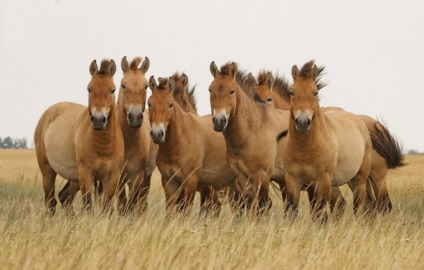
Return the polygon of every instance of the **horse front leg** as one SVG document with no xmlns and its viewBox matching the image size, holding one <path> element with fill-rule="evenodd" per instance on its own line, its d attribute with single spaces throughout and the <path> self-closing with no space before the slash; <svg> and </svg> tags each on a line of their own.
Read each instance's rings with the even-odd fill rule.
<svg viewBox="0 0 424 270">
<path fill-rule="evenodd" d="M 312 202 L 311 207 L 311 215 L 313 220 L 320 220 L 324 222 L 327 221 L 328 217 L 326 210 L 327 203 L 329 202 L 331 194 L 331 189 L 332 187 L 330 174 L 325 174 L 315 183 L 315 195 Z"/>
<path fill-rule="evenodd" d="M 112 204 L 113 206 L 113 199 L 115 195 L 119 195 L 119 185 L 121 174 L 121 173 L 118 169 L 117 171 L 112 173 L 107 177 L 103 183 L 104 183 L 104 187 L 103 194 L 104 194 L 103 199 L 103 211 L 106 213 L 110 211 L 111 214 L 113 211 Z"/>
<path fill-rule="evenodd" d="M 73 206 L 73 202 L 75 197 L 77 193 L 80 189 L 79 181 L 73 181 L 69 180 L 59 193 L 59 195 L 58 196 L 63 208 L 65 209 L 67 215 L 74 215 L 75 213 Z"/>
<path fill-rule="evenodd" d="M 195 196 L 197 190 L 200 172 L 196 171 L 196 174 L 194 173 L 190 175 L 184 180 L 184 185 L 183 183 L 184 189 L 184 198 L 182 203 L 180 206 L 180 210 L 186 214 L 186 215 L 190 214 L 192 209 L 193 203 Z"/>
<path fill-rule="evenodd" d="M 287 200 L 285 208 L 285 215 L 287 216 L 296 217 L 298 213 L 298 207 L 300 198 L 300 194 L 303 184 L 303 183 L 298 180 L 293 176 L 290 174 L 286 172 L 285 179 L 286 186 L 287 192 Z"/>
<path fill-rule="evenodd" d="M 80 166 L 79 171 L 79 177 L 80 183 L 79 181 L 83 202 L 83 210 L 88 210 L 92 209 L 92 200 L 93 184 L 94 174 L 90 169 L 86 168 L 81 168 Z"/>
</svg>

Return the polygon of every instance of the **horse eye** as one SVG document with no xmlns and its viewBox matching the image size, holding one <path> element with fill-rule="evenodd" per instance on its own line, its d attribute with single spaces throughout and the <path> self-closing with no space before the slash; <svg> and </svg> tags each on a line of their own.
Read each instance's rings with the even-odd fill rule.
<svg viewBox="0 0 424 270">
<path fill-rule="evenodd" d="M 211 93 L 211 89 L 209 87 L 208 91 Z"/>
<path fill-rule="evenodd" d="M 146 85 L 145 88 L 146 91 L 149 86 L 147 85 Z"/>
<path fill-rule="evenodd" d="M 91 95 L 92 90 L 89 88 L 87 88 L 88 91 Z"/>
<path fill-rule="evenodd" d="M 111 92 L 111 94 L 114 94 L 116 89 L 113 89 Z"/>
<path fill-rule="evenodd" d="M 315 97 L 318 96 L 318 92 L 314 92 L 314 95 Z"/>
<path fill-rule="evenodd" d="M 173 107 L 173 103 L 170 103 L 169 105 L 169 109 L 171 109 Z"/>
<path fill-rule="evenodd" d="M 272 102 L 272 98 L 269 98 L 265 101 L 269 103 Z"/>
<path fill-rule="evenodd" d="M 121 87 L 124 91 L 126 88 L 127 87 L 123 84 L 121 84 Z"/>
<path fill-rule="evenodd" d="M 151 105 L 149 101 L 147 104 L 150 109 Z"/>
<path fill-rule="evenodd" d="M 294 92 L 292 91 L 290 91 L 290 95 L 293 96 L 294 96 Z"/>
<path fill-rule="evenodd" d="M 236 92 L 235 91 L 233 88 L 232 90 L 230 90 L 229 94 L 232 95 Z"/>
</svg>

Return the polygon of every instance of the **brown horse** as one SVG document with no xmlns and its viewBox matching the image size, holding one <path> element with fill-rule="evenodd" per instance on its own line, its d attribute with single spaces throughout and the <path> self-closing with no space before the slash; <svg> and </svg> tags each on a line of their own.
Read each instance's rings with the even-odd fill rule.
<svg viewBox="0 0 424 270">
<path fill-rule="evenodd" d="M 294 82 L 291 88 L 289 130 L 283 156 L 284 167 L 286 171 L 286 185 L 289 199 L 286 210 L 291 210 L 296 213 L 301 189 L 306 185 L 315 185 L 315 194 L 311 211 L 313 218 L 326 218 L 325 206 L 329 200 L 332 186 L 339 186 L 347 183 L 352 190 L 354 199 L 354 212 L 358 215 L 358 211 L 364 209 L 366 198 L 366 183 L 371 167 L 371 139 L 367 128 L 363 121 L 351 113 L 340 110 L 329 110 L 324 112 L 319 105 L 318 91 L 320 87 L 318 68 L 311 60 L 299 70 L 297 66 L 293 66 L 292 71 Z"/>
<path fill-rule="evenodd" d="M 187 75 L 183 73 L 181 74 L 177 72 L 170 77 L 174 80 L 175 84 L 174 91 L 173 89 L 172 94 L 174 99 L 184 111 L 198 115 L 196 102 L 196 98 L 194 96 L 195 87 L 189 87 L 189 81 Z M 210 186 L 198 186 L 198 190 L 200 193 L 200 203 L 201 213 L 206 213 L 211 211 L 218 215 L 220 211 L 214 211 L 220 209 L 221 205 L 218 198 L 218 191 Z"/>
<path fill-rule="evenodd" d="M 199 186 L 211 186 L 216 187 L 234 184 L 235 174 L 225 160 L 225 143 L 221 136 L 214 132 L 211 123 L 211 116 L 200 116 L 186 111 L 176 102 L 172 93 L 175 87 L 175 82 L 173 78 L 159 78 L 159 86 L 152 75 L 149 81 L 149 86 L 153 92 L 148 101 L 150 122 L 152 126 L 151 135 L 155 143 L 159 144 L 157 159 L 157 164 L 162 176 L 162 182 L 165 192 L 167 204 L 167 209 L 177 208 L 178 210 L 185 211 L 190 209 L 195 193 Z"/>
<path fill-rule="evenodd" d="M 149 67 L 150 62 L 147 56 L 143 62 L 141 57 L 135 57 L 130 64 L 124 56 L 120 64 L 124 75 L 121 81 L 117 105 L 118 109 L 118 117 L 124 140 L 124 166 L 120 183 L 119 193 L 120 211 L 132 210 L 135 206 L 139 206 L 140 211 L 144 211 L 147 206 L 147 198 L 150 187 L 151 176 L 156 166 L 155 162 L 157 150 L 157 146 L 150 137 L 150 121 L 142 121 L 149 118 L 145 108 L 148 84 L 145 75 Z M 126 205 L 126 199 L 124 186 L 127 182 L 130 191 L 128 205 Z"/>
<path fill-rule="evenodd" d="M 228 63 L 219 70 L 213 61 L 209 67 L 214 78 L 209 87 L 214 129 L 223 133 L 226 143 L 227 159 L 230 165 L 237 173 L 238 181 L 243 190 L 243 194 L 247 207 L 260 212 L 270 206 L 269 193 L 269 178 L 279 181 L 283 181 L 285 173 L 282 164 L 282 152 L 284 143 L 280 140 L 282 131 L 288 129 L 288 111 L 277 110 L 264 105 L 253 100 L 254 92 L 253 86 L 248 76 L 238 71 L 236 63 Z"/>
<path fill-rule="evenodd" d="M 392 205 L 386 185 L 387 174 L 389 169 L 399 167 L 404 165 L 403 160 L 403 150 L 398 141 L 394 138 L 383 124 L 376 120 L 366 115 L 358 115 L 366 124 L 371 136 L 373 148 L 372 153 L 372 159 L 371 170 L 368 183 L 372 186 L 377 202 L 377 210 L 384 212 L 390 212 Z M 277 75 L 274 77 L 271 72 L 262 71 L 258 74 L 257 83 L 255 87 L 256 99 L 272 107 L 285 110 L 289 107 L 290 101 L 290 86 L 285 78 Z M 340 191 L 333 190 L 330 204 L 334 206 L 338 196 L 333 194 L 339 194 Z M 318 67 L 318 76 L 322 75 L 324 71 L 324 67 Z M 340 110 L 340 108 L 328 107 L 330 108 L 322 108 L 325 110 L 335 109 Z M 368 190 L 367 195 L 370 194 L 372 197 L 372 192 L 367 185 Z M 345 206 L 345 200 L 337 202 Z M 337 189 L 339 187 L 332 187 Z"/>
<path fill-rule="evenodd" d="M 45 194 L 45 202 L 49 213 L 54 214 L 57 202 L 54 195 L 55 187 L 55 180 L 57 173 L 69 181 L 61 193 L 60 200 L 65 209 L 69 212 L 73 212 L 72 202 L 76 193 L 80 188 L 82 192 L 84 209 L 89 209 L 92 205 L 91 192 L 92 194 L 93 181 L 101 181 L 104 187 L 104 206 L 107 210 L 111 205 L 111 201 L 117 189 L 123 162 L 124 153 L 123 138 L 119 125 L 115 103 L 113 76 L 116 70 L 116 66 L 113 60 L 103 60 L 99 71 L 95 59 L 90 66 L 91 80 L 88 85 L 89 98 L 88 107 L 68 102 L 57 103 L 46 110 L 39 121 L 35 131 L 34 138 L 37 159 L 43 178 L 43 186 Z"/>
</svg>

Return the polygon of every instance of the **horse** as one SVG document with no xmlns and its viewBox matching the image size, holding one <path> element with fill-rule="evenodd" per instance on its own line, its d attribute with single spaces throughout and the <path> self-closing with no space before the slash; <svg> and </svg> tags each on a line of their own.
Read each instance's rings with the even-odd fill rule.
<svg viewBox="0 0 424 270">
<path fill-rule="evenodd" d="M 172 95 L 174 99 L 184 111 L 197 115 L 198 115 L 196 100 L 194 95 L 195 87 L 190 87 L 188 76 L 184 73 L 180 73 L 176 72 L 170 77 L 174 80 L 175 84 L 174 90 L 172 91 Z M 218 191 L 210 186 L 198 186 L 198 190 L 200 194 L 200 203 L 201 213 L 213 212 L 217 215 L 221 206 L 220 202 L 218 198 Z"/>
<path fill-rule="evenodd" d="M 290 108 L 289 129 L 286 143 L 283 153 L 283 162 L 286 173 L 285 177 L 288 196 L 288 202 L 286 206 L 286 212 L 290 211 L 296 214 L 301 190 L 305 185 L 314 185 L 315 191 L 311 211 L 313 219 L 326 219 L 325 207 L 329 200 L 332 186 L 339 186 L 347 183 L 353 192 L 354 202 L 354 213 L 357 215 L 366 208 L 366 184 L 371 166 L 371 153 L 372 145 L 369 132 L 364 122 L 355 115 L 342 110 L 330 110 L 324 111 L 320 106 L 318 92 L 322 87 L 317 67 L 313 61 L 309 61 L 300 70 L 295 64 L 292 69 L 293 83 L 290 90 Z"/>
<path fill-rule="evenodd" d="M 103 205 L 105 212 L 111 208 L 111 201 L 117 189 L 124 158 L 124 144 L 121 130 L 119 125 L 117 111 L 115 105 L 115 87 L 113 79 L 116 69 L 114 60 L 103 60 L 99 70 L 96 61 L 92 60 L 89 70 L 92 76 L 87 89 L 89 94 L 88 107 L 70 102 L 62 102 L 51 106 L 42 115 L 35 130 L 34 139 L 38 164 L 43 177 L 43 187 L 45 195 L 45 201 L 47 212 L 53 215 L 56 209 L 55 188 L 55 179 L 58 174 L 69 181 L 59 194 L 59 199 L 67 212 L 73 213 L 72 203 L 76 193 L 80 188 L 83 196 L 83 208 L 87 210 L 92 208 L 92 197 L 93 181 L 101 181 L 104 187 L 103 192 L 104 196 Z"/>
<path fill-rule="evenodd" d="M 121 61 L 121 66 L 123 73 L 123 77 L 120 84 L 120 90 L 117 103 L 118 113 L 118 119 L 124 140 L 124 165 L 119 187 L 119 208 L 122 213 L 133 210 L 137 205 L 142 213 L 147 207 L 147 198 L 150 188 L 151 176 L 156 166 L 155 162 L 157 151 L 157 146 L 150 137 L 151 126 L 149 121 L 143 121 L 149 117 L 145 109 L 148 84 L 144 74 L 149 70 L 150 62 L 147 56 L 143 62 L 141 57 L 135 57 L 130 64 L 125 56 Z M 129 187 L 129 201 L 127 202 L 124 187 L 127 183 Z"/>
<path fill-rule="evenodd" d="M 283 138 L 288 126 L 289 112 L 271 108 L 261 103 L 255 102 L 252 98 L 254 94 L 253 85 L 248 76 L 238 70 L 237 64 L 233 62 L 225 64 L 219 70 L 214 61 L 210 63 L 210 69 L 213 79 L 209 87 L 213 126 L 216 131 L 222 133 L 225 141 L 228 162 L 237 175 L 238 182 L 243 191 L 242 195 L 247 208 L 258 214 L 262 213 L 271 207 L 271 202 L 269 196 L 269 179 L 280 181 L 284 180 L 285 172 L 282 163 L 282 152 L 284 145 Z"/>
<path fill-rule="evenodd" d="M 185 111 L 175 100 L 172 93 L 175 87 L 175 82 L 173 78 L 159 78 L 159 86 L 152 75 L 148 83 L 152 93 L 148 100 L 150 122 L 152 126 L 151 135 L 154 142 L 159 144 L 159 148 L 156 162 L 162 177 L 162 183 L 165 193 L 167 210 L 177 210 L 182 212 L 189 213 L 198 186 L 210 186 L 217 187 L 229 185 L 234 185 L 236 175 L 225 160 L 225 143 L 221 136 L 213 131 L 210 115 L 201 116 Z"/>
<path fill-rule="evenodd" d="M 404 157 L 402 148 L 399 142 L 391 134 L 387 128 L 383 124 L 371 117 L 364 115 L 358 115 L 365 123 L 370 133 L 373 147 L 372 156 L 371 170 L 367 187 L 367 195 L 372 195 L 373 191 L 376 198 L 376 207 L 378 211 L 385 213 L 391 211 L 392 205 L 387 188 L 386 182 L 388 170 L 403 166 L 403 161 Z M 268 71 L 263 70 L 257 75 L 255 89 L 256 94 L 255 99 L 269 106 L 284 110 L 289 109 L 290 99 L 290 85 L 284 77 L 278 75 L 274 76 Z M 334 207 L 338 196 L 332 195 L 341 192 L 333 190 L 330 204 Z M 324 67 L 318 67 L 318 76 L 322 75 L 324 71 Z M 340 110 L 340 108 L 332 107 L 322 109 L 327 110 L 335 109 Z M 346 204 L 344 199 L 338 202 L 342 205 Z M 282 190 L 284 198 L 286 197 L 285 190 Z M 368 189 L 371 186 L 373 190 Z M 332 187 L 337 189 L 339 187 Z"/>
</svg>

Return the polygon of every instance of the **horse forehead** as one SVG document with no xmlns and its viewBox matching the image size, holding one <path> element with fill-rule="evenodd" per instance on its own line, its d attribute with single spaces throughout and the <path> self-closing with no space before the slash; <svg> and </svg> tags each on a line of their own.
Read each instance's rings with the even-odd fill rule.
<svg viewBox="0 0 424 270">
<path fill-rule="evenodd" d="M 123 78 L 121 81 L 121 83 L 126 85 L 126 87 L 135 89 L 136 90 L 140 88 L 144 88 L 147 84 L 147 80 L 144 75 L 145 74 L 140 71 L 136 71 L 130 70 L 125 73 Z"/>
<path fill-rule="evenodd" d="M 114 83 L 112 78 L 110 76 L 100 75 L 95 75 L 89 83 L 90 87 L 97 89 L 102 90 L 109 90 L 114 87 Z"/>
</svg>

